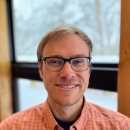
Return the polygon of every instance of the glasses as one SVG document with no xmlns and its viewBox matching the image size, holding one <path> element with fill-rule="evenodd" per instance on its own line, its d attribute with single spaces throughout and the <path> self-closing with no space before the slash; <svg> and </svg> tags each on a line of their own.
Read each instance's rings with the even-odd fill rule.
<svg viewBox="0 0 130 130">
<path fill-rule="evenodd" d="M 58 57 L 43 57 L 39 59 L 39 61 L 44 60 L 45 64 L 47 70 L 55 72 L 60 71 L 63 67 L 65 63 L 65 62 L 69 62 L 71 66 L 71 68 L 75 71 L 79 72 L 84 71 L 86 71 L 90 65 L 90 60 L 93 58 L 89 57 L 79 57 L 67 59 Z"/>
</svg>

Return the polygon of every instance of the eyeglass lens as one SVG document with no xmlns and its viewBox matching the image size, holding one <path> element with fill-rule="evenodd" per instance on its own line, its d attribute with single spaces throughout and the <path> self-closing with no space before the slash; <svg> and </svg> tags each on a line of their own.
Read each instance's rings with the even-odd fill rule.
<svg viewBox="0 0 130 130">
<path fill-rule="evenodd" d="M 90 62 L 88 58 L 73 58 L 75 59 L 71 59 L 70 62 L 72 69 L 76 71 L 83 71 L 87 70 L 89 66 L 89 62 Z M 50 57 L 46 59 L 46 68 L 51 71 L 60 71 L 63 67 L 65 63 L 65 60 L 61 58 L 50 58 Z"/>
</svg>

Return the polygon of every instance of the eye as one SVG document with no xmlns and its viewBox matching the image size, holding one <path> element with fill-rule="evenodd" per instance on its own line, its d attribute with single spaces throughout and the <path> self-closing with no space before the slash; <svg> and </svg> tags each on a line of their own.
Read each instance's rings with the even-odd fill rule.
<svg viewBox="0 0 130 130">
<path fill-rule="evenodd" d="M 48 58 L 46 61 L 47 64 L 53 66 L 59 66 L 63 64 L 63 63 L 62 59 L 56 58 Z"/>
<path fill-rule="evenodd" d="M 85 64 L 85 59 L 83 58 L 77 58 L 72 60 L 72 65 L 75 66 L 81 66 Z"/>
</svg>

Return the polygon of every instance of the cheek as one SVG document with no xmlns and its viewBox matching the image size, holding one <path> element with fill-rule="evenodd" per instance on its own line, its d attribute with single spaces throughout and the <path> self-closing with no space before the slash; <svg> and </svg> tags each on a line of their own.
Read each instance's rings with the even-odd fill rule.
<svg viewBox="0 0 130 130">
<path fill-rule="evenodd" d="M 79 74 L 79 76 L 84 84 L 88 84 L 90 76 L 90 75 L 89 71 L 85 71 L 81 74 Z"/>
<path fill-rule="evenodd" d="M 54 82 L 56 79 L 56 74 L 47 70 L 44 70 L 43 73 L 43 80 L 45 85 L 46 83 L 46 85 L 54 83 Z"/>
</svg>

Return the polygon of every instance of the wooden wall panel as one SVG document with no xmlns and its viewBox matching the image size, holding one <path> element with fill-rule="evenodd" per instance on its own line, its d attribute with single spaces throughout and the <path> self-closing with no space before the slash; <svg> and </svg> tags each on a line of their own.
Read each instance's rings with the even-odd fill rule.
<svg viewBox="0 0 130 130">
<path fill-rule="evenodd" d="M 10 58 L 9 49 L 8 32 L 7 22 L 6 5 L 6 0 L 0 0 L 0 121 L 4 119 L 10 115 L 10 113 L 11 115 L 13 111 L 12 102 L 12 92 L 11 85 L 12 87 L 11 78 L 11 67 Z"/>
<path fill-rule="evenodd" d="M 120 45 L 120 60 L 119 64 L 118 79 L 118 111 L 130 117 L 130 0 L 122 0 L 121 7 L 121 31 L 120 36 L 121 34 Z"/>
</svg>

